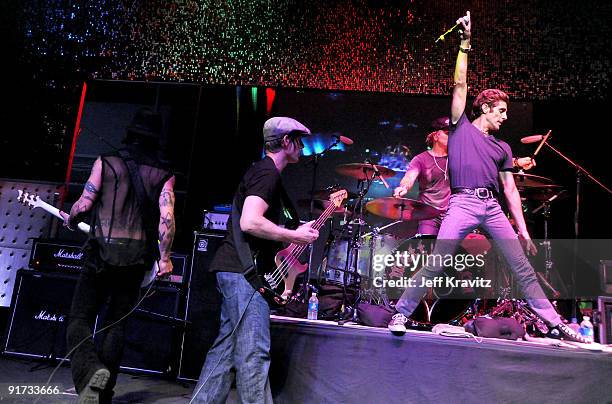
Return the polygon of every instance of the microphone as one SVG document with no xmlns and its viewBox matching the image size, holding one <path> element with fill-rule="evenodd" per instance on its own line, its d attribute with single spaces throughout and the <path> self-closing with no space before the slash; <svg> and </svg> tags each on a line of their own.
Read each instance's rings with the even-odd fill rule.
<svg viewBox="0 0 612 404">
<path fill-rule="evenodd" d="M 352 139 L 349 138 L 338 134 L 333 134 L 332 137 L 338 140 L 342 143 L 346 145 L 351 145 L 354 143 Z"/>
<path fill-rule="evenodd" d="M 443 41 L 445 40 L 445 36 L 452 32 L 459 27 L 462 19 L 465 24 L 469 24 L 469 18 L 467 15 L 457 20 L 456 24 L 454 25 L 448 30 L 437 38 L 434 42 L 434 43 L 438 43 L 439 41 Z"/>
<path fill-rule="evenodd" d="M 538 142 L 542 140 L 544 136 L 542 135 L 531 135 L 533 136 L 529 136 L 521 138 L 521 143 L 525 144 L 529 144 Z"/>
<path fill-rule="evenodd" d="M 379 176 L 377 177 L 383 182 L 384 186 L 388 189 L 390 188 L 388 184 L 379 171 L 375 164 L 374 165 L 370 159 L 366 159 L 365 161 L 372 166 L 374 173 L 375 171 L 375 176 Z"/>
</svg>

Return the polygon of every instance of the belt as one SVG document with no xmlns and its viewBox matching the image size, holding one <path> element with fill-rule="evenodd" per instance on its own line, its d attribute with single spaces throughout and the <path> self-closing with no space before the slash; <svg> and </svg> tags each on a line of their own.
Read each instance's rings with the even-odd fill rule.
<svg viewBox="0 0 612 404">
<path fill-rule="evenodd" d="M 484 200 L 487 199 L 496 199 L 498 194 L 497 190 L 492 190 L 488 188 L 453 188 L 451 192 L 453 194 L 465 194 L 474 195 L 480 199 Z"/>
</svg>

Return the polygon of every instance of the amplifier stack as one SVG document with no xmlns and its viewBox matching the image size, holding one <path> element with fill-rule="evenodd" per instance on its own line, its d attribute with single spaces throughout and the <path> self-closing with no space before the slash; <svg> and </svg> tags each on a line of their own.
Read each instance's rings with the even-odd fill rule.
<svg viewBox="0 0 612 404">
<path fill-rule="evenodd" d="M 217 249 L 223 240 L 224 234 L 213 232 L 202 233 L 195 232 L 192 255 L 172 254 L 174 269 L 169 281 L 156 281 L 149 294 L 138 308 L 126 321 L 126 343 L 121 366 L 122 370 L 176 376 L 184 380 L 197 380 L 207 352 L 218 332 L 221 297 L 217 291 L 214 275 L 208 272 L 208 268 Z M 33 246 L 30 259 L 30 269 L 18 270 L 2 351 L 8 355 L 54 360 L 62 359 L 66 354 L 66 331 L 72 298 L 79 275 L 83 257 L 81 246 L 74 243 L 45 239 L 37 239 Z M 96 320 L 95 328 L 100 330 L 104 317 L 104 308 Z"/>
</svg>

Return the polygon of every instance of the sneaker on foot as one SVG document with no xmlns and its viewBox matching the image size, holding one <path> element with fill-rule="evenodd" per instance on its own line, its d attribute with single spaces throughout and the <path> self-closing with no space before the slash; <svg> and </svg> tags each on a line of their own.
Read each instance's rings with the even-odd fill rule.
<svg viewBox="0 0 612 404">
<path fill-rule="evenodd" d="M 397 314 L 393 315 L 388 325 L 388 329 L 394 334 L 401 335 L 405 334 L 407 330 L 406 329 L 405 325 L 408 320 L 404 315 L 400 313 L 395 313 Z"/>
<path fill-rule="evenodd" d="M 79 393 L 79 397 L 78 404 L 99 404 L 100 400 L 100 394 L 105 388 L 108 381 L 110 377 L 110 371 L 105 368 L 101 368 L 96 370 L 89 380 L 85 388 Z"/>
<path fill-rule="evenodd" d="M 563 323 L 561 323 L 551 329 L 550 329 L 547 335 L 549 337 L 558 339 L 562 338 L 567 341 L 577 342 L 585 344 L 592 343 L 567 325 Z"/>
</svg>

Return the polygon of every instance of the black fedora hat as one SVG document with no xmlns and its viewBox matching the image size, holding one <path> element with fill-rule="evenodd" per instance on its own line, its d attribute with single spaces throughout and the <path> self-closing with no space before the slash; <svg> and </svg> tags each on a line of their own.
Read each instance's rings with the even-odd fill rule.
<svg viewBox="0 0 612 404">
<path fill-rule="evenodd" d="M 159 138 L 162 130 L 162 118 L 161 114 L 152 110 L 151 108 L 145 107 L 137 110 L 131 122 L 127 128 L 128 133 L 154 138 Z"/>
</svg>

